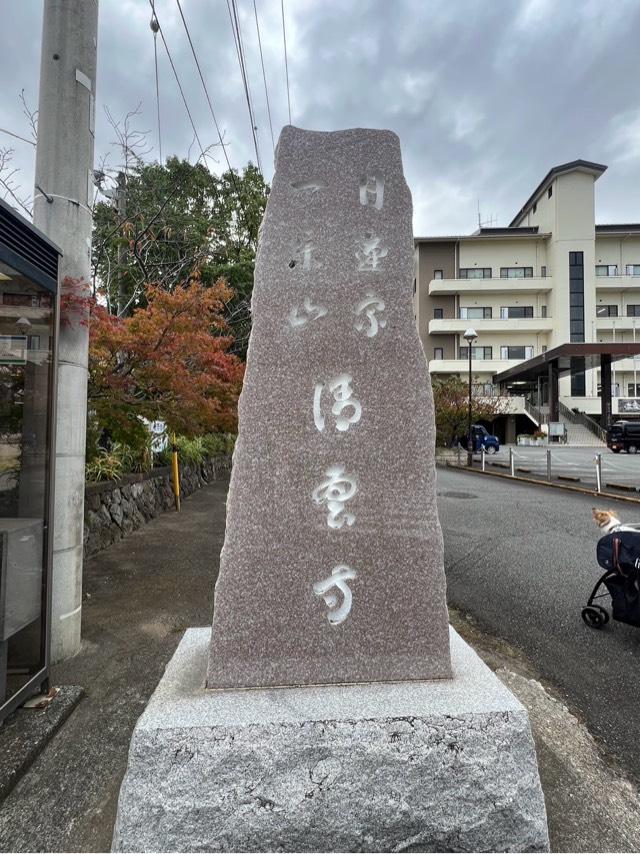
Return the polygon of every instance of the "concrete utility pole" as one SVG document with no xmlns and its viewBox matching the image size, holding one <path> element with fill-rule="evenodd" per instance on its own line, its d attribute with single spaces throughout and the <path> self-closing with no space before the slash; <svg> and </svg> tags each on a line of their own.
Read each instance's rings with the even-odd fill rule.
<svg viewBox="0 0 640 854">
<path fill-rule="evenodd" d="M 44 0 L 34 211 L 34 224 L 62 249 L 61 282 L 67 277 L 83 281 L 89 293 L 93 189 L 94 111 L 97 47 L 98 0 Z M 55 471 L 55 512 L 53 534 L 53 555 L 51 657 L 54 662 L 74 655 L 80 648 L 82 589 L 84 481 L 87 393 L 88 327 L 72 318 L 71 323 L 60 326 Z"/>
</svg>

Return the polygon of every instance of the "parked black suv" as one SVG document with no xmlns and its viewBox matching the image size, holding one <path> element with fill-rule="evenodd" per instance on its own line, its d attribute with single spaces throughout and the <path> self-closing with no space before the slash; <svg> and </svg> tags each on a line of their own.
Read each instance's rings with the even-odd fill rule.
<svg viewBox="0 0 640 854">
<path fill-rule="evenodd" d="M 607 446 L 615 453 L 619 453 L 622 449 L 629 453 L 637 453 L 640 449 L 640 421 L 625 421 L 621 420 L 614 423 L 607 431 Z"/>
</svg>

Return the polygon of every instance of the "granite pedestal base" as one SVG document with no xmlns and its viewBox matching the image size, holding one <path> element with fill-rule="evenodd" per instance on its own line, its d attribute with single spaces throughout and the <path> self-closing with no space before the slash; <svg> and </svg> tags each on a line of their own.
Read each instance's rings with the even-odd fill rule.
<svg viewBox="0 0 640 854">
<path fill-rule="evenodd" d="M 121 789 L 113 842 L 114 851 L 548 851 L 546 815 L 527 712 L 462 639 L 451 629 L 453 679 L 424 682 L 227 691 L 204 690 L 210 629 L 190 629 L 186 633 L 133 733 L 126 774 Z"/>
</svg>

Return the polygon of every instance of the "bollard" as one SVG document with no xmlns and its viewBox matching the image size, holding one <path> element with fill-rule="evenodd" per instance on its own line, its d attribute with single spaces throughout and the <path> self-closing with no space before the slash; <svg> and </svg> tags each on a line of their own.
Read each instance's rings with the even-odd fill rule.
<svg viewBox="0 0 640 854">
<path fill-rule="evenodd" d="M 515 477 L 515 465 L 513 449 L 511 447 L 510 450 L 510 473 L 512 477 Z"/>
<path fill-rule="evenodd" d="M 551 450 L 547 449 L 546 453 L 547 471 L 547 480 L 551 482 Z"/>
<path fill-rule="evenodd" d="M 486 457 L 484 445 L 481 448 L 481 468 L 484 473 L 485 470 L 485 455 Z"/>
<path fill-rule="evenodd" d="M 180 489 L 179 472 L 178 449 L 174 435 L 172 446 L 172 483 L 174 495 L 176 511 L 180 512 Z"/>
<path fill-rule="evenodd" d="M 601 493 L 602 479 L 602 457 L 601 453 L 597 453 L 594 458 L 596 466 L 596 489 L 597 493 Z"/>
</svg>

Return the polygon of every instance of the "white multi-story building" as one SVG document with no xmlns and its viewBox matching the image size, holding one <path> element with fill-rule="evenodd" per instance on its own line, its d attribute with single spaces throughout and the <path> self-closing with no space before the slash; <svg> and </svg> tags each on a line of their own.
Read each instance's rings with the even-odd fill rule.
<svg viewBox="0 0 640 854">
<path fill-rule="evenodd" d="M 473 380 L 491 393 L 495 375 L 564 343 L 636 342 L 640 343 L 640 224 L 595 225 L 594 185 L 607 166 L 580 160 L 552 168 L 506 228 L 482 228 L 468 236 L 422 237 L 415 238 L 416 269 L 415 300 L 416 321 L 432 375 L 468 375 L 468 349 L 462 333 L 471 325 L 479 335 L 472 349 Z M 600 370 L 582 370 L 578 359 L 573 372 L 559 381 L 560 402 L 598 418 L 600 414 Z M 613 414 L 625 411 L 619 398 L 640 398 L 640 356 L 613 362 Z"/>
</svg>

